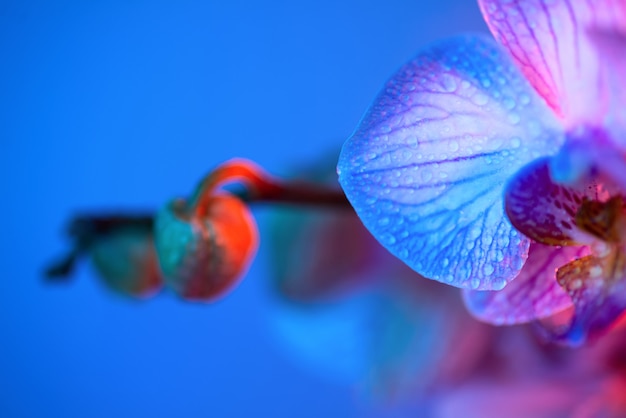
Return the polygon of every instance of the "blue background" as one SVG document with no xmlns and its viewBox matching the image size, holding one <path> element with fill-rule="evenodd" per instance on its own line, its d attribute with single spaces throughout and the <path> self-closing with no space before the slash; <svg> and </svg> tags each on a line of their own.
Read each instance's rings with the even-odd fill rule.
<svg viewBox="0 0 626 418">
<path fill-rule="evenodd" d="M 1 0 L 0 5 L 0 134 L 2 217 L 0 244 L 0 417 L 138 417 L 357 416 L 385 414 L 385 408 L 365 404 L 347 387 L 310 373 L 287 357 L 268 330 L 266 313 L 272 301 L 269 285 L 268 243 L 264 243 L 247 277 L 231 296 L 213 306 L 185 304 L 169 293 L 145 302 L 132 302 L 107 291 L 83 262 L 71 286 L 48 286 L 40 279 L 43 267 L 67 248 L 61 233 L 66 218 L 79 209 L 155 208 L 173 196 L 188 194 L 201 176 L 217 164 L 236 155 L 253 159 L 275 174 L 284 174 L 328 151 L 338 149 L 387 78 L 427 42 L 460 32 L 485 30 L 476 3 L 460 0 L 425 1 L 264 1 L 70 1 Z M 261 224 L 268 218 L 269 208 L 256 211 Z"/>
</svg>

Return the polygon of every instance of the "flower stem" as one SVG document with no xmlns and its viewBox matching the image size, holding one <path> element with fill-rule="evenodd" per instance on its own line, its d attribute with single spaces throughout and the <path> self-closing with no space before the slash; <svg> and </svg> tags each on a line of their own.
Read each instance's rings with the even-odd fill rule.
<svg viewBox="0 0 626 418">
<path fill-rule="evenodd" d="M 245 192 L 239 195 L 246 203 L 263 203 L 267 202 L 302 205 L 322 206 L 340 208 L 352 208 L 344 194 L 340 189 L 307 182 L 296 181 L 290 182 L 283 181 L 270 175 L 259 166 L 250 161 L 242 159 L 233 159 L 221 165 L 204 178 L 197 188 L 195 193 L 190 202 L 189 207 L 191 211 L 200 216 L 207 213 L 209 203 L 213 194 L 218 188 L 230 183 L 238 182 L 244 184 Z"/>
</svg>

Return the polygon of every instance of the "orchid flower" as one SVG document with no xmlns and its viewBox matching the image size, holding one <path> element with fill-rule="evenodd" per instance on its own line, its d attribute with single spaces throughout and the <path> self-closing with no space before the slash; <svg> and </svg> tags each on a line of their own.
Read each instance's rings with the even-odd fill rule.
<svg viewBox="0 0 626 418">
<path fill-rule="evenodd" d="M 436 43 L 422 51 L 392 77 L 343 147 L 338 166 L 340 183 L 366 227 L 387 249 L 425 277 L 467 289 L 468 306 L 483 320 L 499 324 L 525 322 L 549 316 L 575 305 L 575 312 L 570 325 L 559 331 L 559 337 L 574 343 L 585 340 L 587 334 L 606 328 L 626 306 L 626 266 L 623 198 L 626 194 L 626 25 L 626 1 L 602 0 L 594 3 L 566 0 L 479 0 L 480 8 L 496 40 L 478 36 L 462 36 Z"/>
</svg>

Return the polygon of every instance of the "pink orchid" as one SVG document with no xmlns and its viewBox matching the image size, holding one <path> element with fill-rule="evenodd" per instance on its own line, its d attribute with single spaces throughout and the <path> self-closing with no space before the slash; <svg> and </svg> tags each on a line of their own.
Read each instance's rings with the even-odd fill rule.
<svg viewBox="0 0 626 418">
<path fill-rule="evenodd" d="M 507 48 L 532 85 L 554 112 L 563 127 L 566 140 L 557 154 L 546 158 L 539 158 L 518 172 L 505 190 L 505 209 L 511 223 L 533 241 L 546 245 L 545 253 L 532 257 L 520 274 L 522 282 L 503 292 L 507 299 L 524 283 L 544 281 L 543 292 L 524 295 L 535 301 L 543 299 L 545 315 L 559 311 L 573 303 L 574 309 L 571 321 L 553 332 L 553 337 L 576 345 L 607 330 L 626 308 L 626 167 L 626 127 L 624 115 L 626 72 L 625 59 L 618 56 L 620 47 L 626 53 L 626 2 L 599 2 L 594 9 L 582 2 L 575 3 L 562 1 L 551 4 L 522 2 L 509 7 L 494 1 L 485 1 L 480 5 L 493 33 Z M 475 293 L 466 298 L 483 313 L 490 308 L 487 304 L 476 303 L 477 299 L 491 299 Z M 548 258 L 553 263 L 528 276 L 527 271 L 534 268 L 542 258 Z M 523 318 L 513 316 L 513 322 L 518 322 Z M 542 316 L 535 303 L 535 312 Z M 537 23 L 521 25 L 525 21 Z"/>
<path fill-rule="evenodd" d="M 455 38 L 432 45 L 407 64 L 389 81 L 343 149 L 338 166 L 341 185 L 365 225 L 385 247 L 423 276 L 466 289 L 466 302 L 475 315 L 488 322 L 510 324 L 544 318 L 575 306 L 571 321 L 552 332 L 554 338 L 574 344 L 605 331 L 626 307 L 626 155 L 626 1 L 604 0 L 593 2 L 558 0 L 480 0 L 481 10 L 498 43 L 474 35 Z"/>
</svg>

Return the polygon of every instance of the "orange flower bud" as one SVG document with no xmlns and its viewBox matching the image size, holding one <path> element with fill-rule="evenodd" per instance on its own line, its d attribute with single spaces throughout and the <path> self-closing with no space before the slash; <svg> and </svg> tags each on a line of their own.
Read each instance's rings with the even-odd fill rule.
<svg viewBox="0 0 626 418">
<path fill-rule="evenodd" d="M 157 215 L 155 229 L 155 240 L 161 268 L 166 283 L 183 298 L 190 300 L 212 301 L 224 295 L 236 285 L 246 271 L 258 248 L 258 229 L 249 208 L 238 198 L 226 193 L 218 193 L 204 200 L 204 204 L 197 210 L 190 211 L 185 201 L 181 199 L 171 201 Z"/>
</svg>

